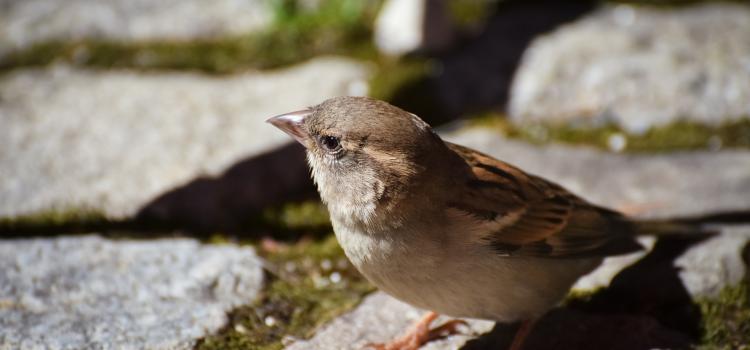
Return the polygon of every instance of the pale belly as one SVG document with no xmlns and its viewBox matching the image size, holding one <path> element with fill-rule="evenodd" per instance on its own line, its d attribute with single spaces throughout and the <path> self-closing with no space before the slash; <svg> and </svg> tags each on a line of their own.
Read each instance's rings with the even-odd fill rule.
<svg viewBox="0 0 750 350">
<path fill-rule="evenodd" d="M 538 317 L 557 304 L 567 293 L 572 284 L 581 276 L 590 271 L 600 263 L 602 259 L 552 259 L 503 257 L 482 246 L 474 246 L 429 242 L 416 244 L 405 241 L 376 239 L 364 234 L 337 231 L 337 236 L 347 255 L 360 272 L 381 290 L 401 300 L 417 307 L 455 317 L 476 318 L 510 322 Z"/>
</svg>

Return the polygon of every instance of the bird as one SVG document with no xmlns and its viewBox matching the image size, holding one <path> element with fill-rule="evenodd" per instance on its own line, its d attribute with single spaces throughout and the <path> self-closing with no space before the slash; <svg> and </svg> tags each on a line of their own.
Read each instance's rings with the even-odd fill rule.
<svg viewBox="0 0 750 350">
<path fill-rule="evenodd" d="M 519 350 L 536 320 L 561 302 L 577 279 L 593 270 L 608 256 L 630 253 L 643 249 L 636 239 L 642 235 L 704 234 L 708 230 L 699 225 L 666 220 L 637 220 L 621 213 L 589 202 L 555 183 L 472 149 L 445 141 L 421 118 L 386 102 L 365 97 L 342 96 L 329 99 L 315 106 L 269 118 L 268 122 L 291 136 L 305 147 L 308 164 L 321 198 L 328 210 L 335 235 L 347 257 L 363 276 L 382 291 L 413 306 L 430 311 L 402 336 L 387 343 L 371 344 L 373 348 L 383 350 L 414 350 L 443 332 L 453 332 L 462 321 L 454 321 L 432 330 L 429 325 L 440 314 L 458 318 L 483 319 L 507 323 L 522 322 L 509 348 Z"/>
</svg>

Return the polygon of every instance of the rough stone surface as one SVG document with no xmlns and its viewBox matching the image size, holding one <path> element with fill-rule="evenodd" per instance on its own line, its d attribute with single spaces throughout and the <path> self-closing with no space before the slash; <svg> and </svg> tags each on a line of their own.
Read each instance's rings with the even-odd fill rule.
<svg viewBox="0 0 750 350">
<path fill-rule="evenodd" d="M 596 123 L 613 122 L 632 132 L 641 132 L 654 125 L 662 125 L 677 120 L 688 120 L 714 125 L 726 121 L 750 116 L 750 33 L 750 6 L 727 3 L 715 3 L 682 8 L 656 8 L 622 5 L 605 7 L 581 19 L 535 40 L 525 53 L 514 80 L 509 106 L 512 117 L 519 122 L 538 121 L 561 122 L 575 120 L 587 120 Z"/>
<path fill-rule="evenodd" d="M 421 50 L 437 50 L 444 49 L 452 43 L 454 36 L 445 0 L 391 0 L 384 3 L 380 12 L 375 21 L 374 36 L 375 44 L 382 53 L 389 55 L 401 55 Z"/>
<path fill-rule="evenodd" d="M 268 1 L 260 0 L 216 0 L 212 1 L 196 0 L 185 1 L 179 0 L 160 1 L 138 0 L 68 0 L 64 1 L 50 0 L 1 0 L 0 5 L 0 56 L 15 49 L 23 48 L 35 43 L 53 40 L 72 40 L 92 38 L 125 41 L 148 40 L 183 40 L 231 35 L 249 32 L 263 28 L 271 22 L 273 14 Z"/>
<path fill-rule="evenodd" d="M 742 251 L 750 241 L 750 226 L 724 228 L 720 235 L 691 248 L 675 261 L 675 266 L 680 269 L 679 275 L 683 283 L 691 295 L 701 295 L 714 296 L 718 294 L 723 286 L 730 284 L 735 284 L 748 274 L 742 255 Z"/>
<path fill-rule="evenodd" d="M 368 71 L 365 66 L 346 59 L 319 58 L 304 64 L 283 70 L 263 73 L 250 72 L 230 77 L 213 77 L 190 73 L 141 73 L 129 71 L 90 71 L 61 67 L 39 70 L 22 70 L 5 75 L 0 81 L 0 195 L 0 217 L 10 217 L 52 209 L 60 210 L 85 208 L 98 210 L 112 217 L 130 216 L 142 205 L 157 195 L 200 175 L 214 175 L 241 159 L 269 150 L 289 141 L 289 137 L 263 122 L 271 116 L 312 105 L 332 96 L 362 93 Z"/>
<path fill-rule="evenodd" d="M 168 239 L 152 241 L 112 241 L 93 236 L 0 241 L 0 349 L 190 349 L 197 339 L 225 325 L 227 311 L 235 306 L 250 303 L 261 289 L 263 277 L 261 262 L 252 249 L 233 246 L 202 245 L 196 241 L 185 239 Z"/>
<path fill-rule="evenodd" d="M 657 155 L 627 155 L 603 152 L 588 148 L 554 145 L 539 147 L 506 139 L 484 128 L 441 133 L 444 138 L 482 151 L 552 180 L 597 203 L 628 210 L 641 217 L 661 217 L 705 214 L 750 208 L 750 152 L 697 152 Z M 672 261 L 660 262 L 651 254 L 628 273 L 630 279 L 626 287 L 644 290 L 644 294 L 631 293 L 637 305 L 662 296 L 667 282 L 676 273 L 677 292 L 685 290 L 688 295 L 713 296 L 724 286 L 737 283 L 748 270 L 741 258 L 741 251 L 750 241 L 750 226 L 723 227 L 721 234 L 692 246 Z M 664 325 L 651 315 L 608 310 L 603 313 L 587 313 L 575 308 L 559 308 L 544 317 L 529 341 L 529 349 L 562 348 L 566 349 L 587 348 L 687 348 L 691 342 L 688 336 Z M 370 342 L 382 342 L 396 338 L 424 312 L 378 292 L 368 298 L 355 310 L 324 327 L 311 340 L 294 342 L 286 349 L 356 349 Z M 430 343 L 423 349 L 481 349 L 508 348 L 514 329 L 509 325 L 494 325 L 488 321 L 468 320 L 469 327 L 461 334 Z M 647 253 L 636 253 L 627 256 L 608 258 L 601 267 L 581 279 L 575 287 L 580 290 L 589 290 L 608 285 L 614 276 L 643 257 Z M 654 239 L 647 238 L 642 241 L 649 248 L 654 247 Z M 666 294 L 666 304 L 674 303 L 676 296 Z M 617 309 L 618 302 L 608 301 L 605 307 Z M 623 332 L 636 336 L 623 340 Z M 652 265 L 644 264 L 645 260 L 658 261 Z M 622 277 L 618 283 L 621 288 L 624 283 Z"/>
</svg>

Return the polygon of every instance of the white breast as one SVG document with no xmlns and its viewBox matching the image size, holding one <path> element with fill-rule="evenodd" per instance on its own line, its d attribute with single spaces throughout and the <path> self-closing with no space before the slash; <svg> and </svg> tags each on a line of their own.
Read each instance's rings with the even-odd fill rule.
<svg viewBox="0 0 750 350">
<path fill-rule="evenodd" d="M 356 226 L 344 225 L 334 219 L 334 228 L 339 241 L 352 263 L 378 288 L 405 302 L 421 308 L 456 317 L 478 318 L 510 322 L 539 316 L 558 303 L 576 280 L 599 264 L 600 259 L 553 259 L 502 257 L 488 247 L 446 239 L 452 236 L 442 232 L 432 232 L 426 236 L 402 230 L 388 233 L 368 233 Z"/>
</svg>

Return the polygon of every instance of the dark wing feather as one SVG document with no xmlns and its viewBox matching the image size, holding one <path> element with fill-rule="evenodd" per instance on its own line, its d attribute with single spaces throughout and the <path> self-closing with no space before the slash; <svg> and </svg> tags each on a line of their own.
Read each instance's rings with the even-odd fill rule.
<svg viewBox="0 0 750 350">
<path fill-rule="evenodd" d="M 633 224 L 619 213 L 593 205 L 574 195 L 558 185 L 535 176 L 527 174 L 517 168 L 471 149 L 448 143 L 448 147 L 465 161 L 472 173 L 466 176 L 464 197 L 448 204 L 452 208 L 474 217 L 481 227 L 494 227 L 490 225 L 481 225 L 481 221 L 502 223 L 501 227 L 481 234 L 485 242 L 504 255 L 564 258 L 603 256 L 627 253 L 640 250 L 641 246 L 635 241 Z"/>
</svg>

